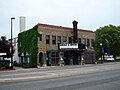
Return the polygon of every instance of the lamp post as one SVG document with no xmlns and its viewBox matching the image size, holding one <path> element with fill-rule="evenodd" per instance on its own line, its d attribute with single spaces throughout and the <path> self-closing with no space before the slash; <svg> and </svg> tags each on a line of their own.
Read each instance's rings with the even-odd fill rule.
<svg viewBox="0 0 120 90">
<path fill-rule="evenodd" d="M 11 19 L 11 69 L 13 69 L 13 52 L 12 39 L 12 32 L 13 26 L 12 28 L 13 24 L 13 19 L 15 19 L 13 16 Z"/>
<path fill-rule="evenodd" d="M 102 43 L 100 43 L 101 49 L 101 64 L 102 62 Z"/>
</svg>

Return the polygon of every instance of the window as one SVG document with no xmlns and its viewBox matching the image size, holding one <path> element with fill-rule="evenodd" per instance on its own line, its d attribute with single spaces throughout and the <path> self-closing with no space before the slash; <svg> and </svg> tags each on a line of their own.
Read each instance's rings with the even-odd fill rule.
<svg viewBox="0 0 120 90">
<path fill-rule="evenodd" d="M 46 35 L 46 44 L 50 44 L 50 35 Z"/>
<path fill-rule="evenodd" d="M 42 34 L 39 35 L 39 40 L 42 41 Z"/>
<path fill-rule="evenodd" d="M 63 36 L 63 42 L 67 42 L 67 37 L 65 36 Z"/>
<path fill-rule="evenodd" d="M 90 45 L 90 41 L 91 40 L 87 39 L 87 44 L 88 48 Z"/>
<path fill-rule="evenodd" d="M 52 44 L 56 44 L 56 36 L 52 36 Z"/>
<path fill-rule="evenodd" d="M 61 42 L 61 36 L 59 36 L 57 37 L 58 43 L 59 45 Z"/>
<path fill-rule="evenodd" d="M 78 38 L 78 42 L 81 43 L 81 38 Z"/>
<path fill-rule="evenodd" d="M 69 37 L 69 43 L 72 43 L 72 37 Z"/>
<path fill-rule="evenodd" d="M 59 53 L 57 52 L 52 52 L 51 55 L 51 64 L 54 65 L 58 65 L 59 61 Z"/>
<path fill-rule="evenodd" d="M 86 39 L 84 37 L 82 40 L 83 45 L 84 44 L 86 44 Z"/>
<path fill-rule="evenodd" d="M 91 47 L 93 47 L 94 41 L 94 39 L 91 39 Z"/>
</svg>

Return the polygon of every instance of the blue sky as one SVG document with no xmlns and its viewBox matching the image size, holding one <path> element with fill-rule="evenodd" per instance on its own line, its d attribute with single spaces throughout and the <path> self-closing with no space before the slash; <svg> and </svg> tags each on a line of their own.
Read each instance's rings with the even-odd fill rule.
<svg viewBox="0 0 120 90">
<path fill-rule="evenodd" d="M 1 0 L 0 5 L 0 13 L 1 11 L 0 18 L 0 36 L 4 35 L 5 36 L 8 38 L 10 38 L 10 19 L 11 17 L 15 17 L 16 18 L 13 22 L 13 36 L 16 38 L 19 32 L 19 17 L 21 16 L 25 16 L 26 18 L 26 29 L 30 29 L 31 28 L 38 23 L 42 23 L 56 25 L 61 26 L 72 27 L 72 21 L 74 20 L 78 21 L 78 28 L 84 29 L 91 30 L 95 31 L 97 28 L 107 25 L 112 24 L 117 26 L 120 25 L 120 0 Z"/>
</svg>

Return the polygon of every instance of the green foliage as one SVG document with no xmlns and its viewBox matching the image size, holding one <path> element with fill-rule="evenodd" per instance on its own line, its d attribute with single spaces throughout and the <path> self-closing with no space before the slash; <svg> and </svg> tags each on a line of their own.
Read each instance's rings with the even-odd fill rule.
<svg viewBox="0 0 120 90">
<path fill-rule="evenodd" d="M 100 27 L 100 28 L 96 30 L 95 35 L 94 47 L 97 53 L 98 51 L 100 53 L 101 52 L 101 48 L 100 43 L 102 43 L 102 47 L 106 48 L 105 49 L 105 53 L 111 54 L 114 55 L 115 58 L 117 54 L 118 56 L 120 53 L 120 26 L 117 27 L 112 25 L 107 25 L 109 26 Z"/>
<path fill-rule="evenodd" d="M 120 62 L 120 59 L 116 59 L 115 62 Z"/>
<path fill-rule="evenodd" d="M 20 57 L 23 52 L 24 56 L 25 56 L 27 52 L 30 56 L 30 67 L 36 67 L 37 65 L 37 61 L 38 47 L 38 35 L 39 35 L 37 30 L 38 26 L 37 26 L 33 27 L 33 28 L 29 30 L 18 34 L 18 52 Z"/>
</svg>

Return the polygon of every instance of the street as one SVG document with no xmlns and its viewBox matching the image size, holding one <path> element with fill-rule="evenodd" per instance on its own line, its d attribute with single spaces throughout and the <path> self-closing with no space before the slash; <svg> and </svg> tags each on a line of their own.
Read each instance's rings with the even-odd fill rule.
<svg viewBox="0 0 120 90">
<path fill-rule="evenodd" d="M 88 74 L 76 76 L 65 77 L 63 78 L 59 78 L 44 80 L 37 80 L 23 81 L 17 82 L 19 81 L 12 82 L 8 82 L 0 83 L 0 90 L 120 90 L 120 70 L 116 70 L 114 71 L 102 72 L 100 73 Z"/>
<path fill-rule="evenodd" d="M 18 72 L 19 71 L 4 72 L 0 73 L 0 90 L 120 90 L 120 63 L 108 63 L 110 64 L 93 65 L 77 67 L 78 68 L 68 69 L 69 68 L 62 70 L 49 70 L 47 71 L 35 69 L 29 70 L 22 70 Z M 31 75 L 33 75 L 34 78 L 31 78 Z M 88 72 L 85 72 L 86 70 Z M 20 79 L 23 78 L 25 79 Z M 84 69 L 85 71 L 83 71 Z M 43 77 L 44 76 L 46 77 Z M 27 78 L 28 77 L 30 78 Z"/>
</svg>

